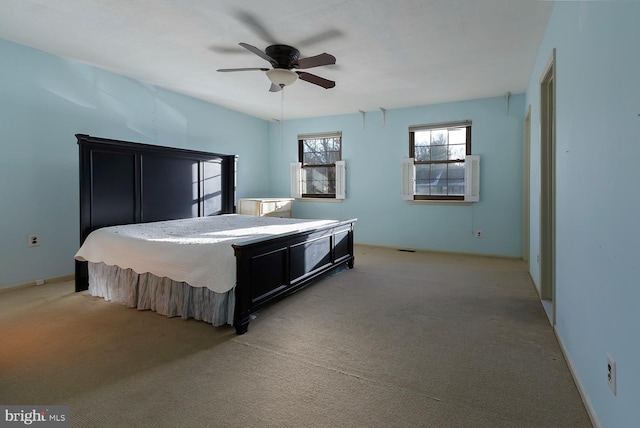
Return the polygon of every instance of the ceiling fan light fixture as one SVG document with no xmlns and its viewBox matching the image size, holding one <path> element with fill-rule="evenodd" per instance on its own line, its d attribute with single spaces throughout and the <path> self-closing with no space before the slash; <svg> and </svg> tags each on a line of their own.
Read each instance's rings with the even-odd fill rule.
<svg viewBox="0 0 640 428">
<path fill-rule="evenodd" d="M 294 83 L 298 78 L 298 74 L 291 70 L 280 68 L 275 68 L 266 72 L 267 76 L 272 83 L 281 87 L 288 86 Z"/>
</svg>

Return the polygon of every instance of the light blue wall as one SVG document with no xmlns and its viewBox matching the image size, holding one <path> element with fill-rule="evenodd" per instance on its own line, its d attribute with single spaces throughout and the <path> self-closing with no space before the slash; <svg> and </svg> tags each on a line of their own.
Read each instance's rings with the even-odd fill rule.
<svg viewBox="0 0 640 428">
<path fill-rule="evenodd" d="M 556 299 L 557 333 L 567 351 L 570 362 L 597 418 L 603 427 L 636 427 L 640 425 L 640 261 L 639 197 L 640 171 L 637 162 L 640 152 L 640 2 L 596 2 L 556 2 L 533 72 L 525 102 L 532 105 L 531 274 L 538 283 L 538 267 L 534 257 L 539 251 L 539 161 L 540 157 L 539 128 L 539 80 L 552 49 L 556 47 L 556 158 L 557 167 L 556 229 Z M 609 390 L 606 378 L 606 356 L 608 352 L 617 362 L 617 397 Z"/>
<path fill-rule="evenodd" d="M 268 180 L 255 180 L 255 177 L 267 177 L 268 123 L 264 121 L 75 62 L 41 52 L 0 39 L 0 214 L 0 287 L 74 273 L 73 257 L 79 245 L 78 170 L 78 148 L 74 134 L 81 133 L 102 137 L 239 155 L 238 196 L 268 193 Z M 27 248 L 27 236 L 33 233 L 41 235 L 41 247 Z"/>
<path fill-rule="evenodd" d="M 290 196 L 289 164 L 297 161 L 297 135 L 320 132 L 343 131 L 343 154 L 347 167 L 347 198 L 341 203 L 313 202 L 295 202 L 294 216 L 316 218 L 358 218 L 355 236 L 356 242 L 396 247 L 517 256 L 522 255 L 522 140 L 524 109 L 524 95 L 511 96 L 508 115 L 504 97 L 493 98 L 403 109 L 387 110 L 385 119 L 381 111 L 366 112 L 364 124 L 360 113 L 310 119 L 284 121 L 282 129 L 277 121 L 270 124 L 270 159 L 272 196 Z M 481 201 L 470 206 L 434 205 L 411 205 L 401 199 L 401 158 L 408 156 L 408 126 L 461 120 L 472 120 L 472 152 L 481 156 Z M 474 229 L 482 229 L 484 236 L 483 240 L 472 237 Z"/>
</svg>

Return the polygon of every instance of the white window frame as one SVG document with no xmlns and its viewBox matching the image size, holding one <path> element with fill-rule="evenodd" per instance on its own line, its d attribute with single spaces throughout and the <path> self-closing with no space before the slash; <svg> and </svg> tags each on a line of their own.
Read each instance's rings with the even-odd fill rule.
<svg viewBox="0 0 640 428">
<path fill-rule="evenodd" d="M 317 200 L 342 200 L 346 198 L 346 163 L 342 156 L 342 132 L 331 132 L 327 133 L 322 133 L 298 135 L 298 156 L 300 161 L 302 156 L 300 145 L 300 141 L 306 139 L 328 138 L 335 137 L 340 138 L 340 160 L 334 163 L 335 171 L 335 195 L 327 197 L 316 195 L 307 195 L 302 192 L 304 187 L 305 175 L 304 165 L 301 161 L 297 162 L 291 163 L 290 168 L 290 177 L 291 197 L 298 199 Z"/>
<path fill-rule="evenodd" d="M 464 194 L 462 198 L 458 197 L 416 198 L 416 164 L 414 158 L 408 157 L 402 159 L 401 176 L 401 197 L 403 200 L 428 203 L 480 202 L 480 155 L 467 154 L 464 159 Z M 414 131 L 460 127 L 469 127 L 468 144 L 470 149 L 471 121 L 464 121 L 460 122 L 452 122 L 424 125 L 409 126 L 410 136 Z"/>
</svg>

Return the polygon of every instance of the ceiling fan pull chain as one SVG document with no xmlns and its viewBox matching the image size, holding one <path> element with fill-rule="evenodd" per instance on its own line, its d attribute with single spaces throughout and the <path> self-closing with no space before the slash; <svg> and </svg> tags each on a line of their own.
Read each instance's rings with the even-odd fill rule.
<svg viewBox="0 0 640 428">
<path fill-rule="evenodd" d="M 281 138 L 283 138 L 283 118 L 284 112 L 283 114 L 284 108 L 284 96 L 285 92 L 284 88 L 280 91 L 281 93 L 281 117 L 280 124 Z"/>
</svg>

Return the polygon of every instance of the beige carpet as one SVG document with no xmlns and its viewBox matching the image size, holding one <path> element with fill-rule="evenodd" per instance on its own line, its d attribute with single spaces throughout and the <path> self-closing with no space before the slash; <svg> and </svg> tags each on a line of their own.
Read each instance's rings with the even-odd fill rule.
<svg viewBox="0 0 640 428">
<path fill-rule="evenodd" d="M 75 427 L 543 427 L 591 427 L 589 419 L 522 261 L 471 256 L 405 252 L 357 245 L 355 269 L 337 273 L 260 312 L 245 335 L 237 336 L 231 327 L 216 328 L 202 322 L 168 318 L 149 312 L 140 312 L 73 291 L 72 281 L 0 292 L 0 404 L 58 404 L 71 406 L 71 424 Z"/>
</svg>

